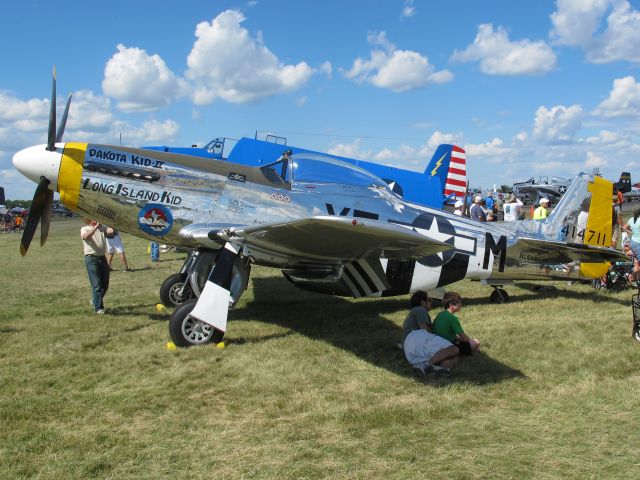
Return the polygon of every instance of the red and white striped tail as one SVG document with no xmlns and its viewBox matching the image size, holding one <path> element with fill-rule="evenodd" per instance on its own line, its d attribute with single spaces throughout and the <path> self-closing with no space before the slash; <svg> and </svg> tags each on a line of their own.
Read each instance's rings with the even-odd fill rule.
<svg viewBox="0 0 640 480">
<path fill-rule="evenodd" d="M 461 199 L 465 197 L 467 181 L 466 170 L 466 163 L 465 150 L 454 145 L 451 152 L 451 159 L 445 185 L 444 195 L 447 196 L 452 194 Z"/>
</svg>

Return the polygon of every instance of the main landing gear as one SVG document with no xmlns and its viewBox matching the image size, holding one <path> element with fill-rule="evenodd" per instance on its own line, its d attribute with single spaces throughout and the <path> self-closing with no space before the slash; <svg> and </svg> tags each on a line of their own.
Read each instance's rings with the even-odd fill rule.
<svg viewBox="0 0 640 480">
<path fill-rule="evenodd" d="M 183 304 L 189 300 L 198 298 L 204 287 L 209 274 L 215 266 L 219 251 L 201 250 L 191 250 L 188 255 L 179 273 L 167 277 L 160 287 L 160 301 L 166 308 L 174 308 Z M 246 288 L 250 272 L 250 264 L 243 262 L 238 258 L 234 264 L 231 285 L 231 295 L 236 303 Z"/>
<path fill-rule="evenodd" d="M 497 304 L 503 304 L 509 302 L 509 296 L 507 292 L 503 289 L 501 285 L 491 285 L 494 289 L 490 296 L 491 302 Z"/>
<path fill-rule="evenodd" d="M 221 331 L 206 323 L 191 316 L 191 313 L 197 303 L 197 299 L 190 299 L 176 307 L 169 322 L 169 330 L 170 336 L 175 345 L 179 347 L 186 347 L 211 343 L 220 343 L 224 337 L 225 332 Z"/>
<path fill-rule="evenodd" d="M 169 320 L 169 332 L 175 346 L 184 347 L 220 342 L 225 335 L 228 310 L 235 305 L 247 287 L 250 273 L 250 264 L 247 258 L 243 258 L 231 247 L 226 246 L 219 251 L 201 250 L 191 252 L 186 260 L 180 273 L 167 277 L 161 288 L 161 298 L 164 305 L 176 307 Z"/>
</svg>

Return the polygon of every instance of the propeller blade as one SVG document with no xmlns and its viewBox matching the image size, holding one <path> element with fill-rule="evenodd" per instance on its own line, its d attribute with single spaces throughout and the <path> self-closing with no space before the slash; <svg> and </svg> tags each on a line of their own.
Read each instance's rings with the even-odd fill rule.
<svg viewBox="0 0 640 480">
<path fill-rule="evenodd" d="M 41 241 L 40 243 L 41 247 L 45 245 L 48 237 L 51 220 L 53 204 L 53 198 L 54 194 L 52 190 L 47 189 L 46 193 L 45 202 L 42 213 L 40 226 L 41 228 Z"/>
<path fill-rule="evenodd" d="M 68 98 L 58 130 L 56 136 L 56 142 L 61 142 L 62 140 L 66 125 L 69 110 L 72 97 L 71 93 Z"/>
<path fill-rule="evenodd" d="M 53 72 L 52 92 L 51 99 L 51 103 L 49 120 L 48 133 L 48 140 L 46 149 L 49 151 L 55 151 L 56 131 L 56 71 L 54 65 Z"/>
<path fill-rule="evenodd" d="M 21 240 L 20 247 L 21 256 L 25 256 L 33 238 L 35 231 L 40 220 L 47 200 L 47 192 L 50 181 L 43 176 L 40 181 L 34 195 L 31 208 Z"/>
</svg>

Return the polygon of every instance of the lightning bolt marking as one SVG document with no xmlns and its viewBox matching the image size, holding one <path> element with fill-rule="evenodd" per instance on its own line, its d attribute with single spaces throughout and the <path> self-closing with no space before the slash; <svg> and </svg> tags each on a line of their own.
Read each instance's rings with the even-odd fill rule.
<svg viewBox="0 0 640 480">
<path fill-rule="evenodd" d="M 434 168 L 431 172 L 431 176 L 435 176 L 436 173 L 442 164 L 442 163 L 448 152 L 445 152 L 441 158 L 436 162 L 436 166 Z"/>
</svg>

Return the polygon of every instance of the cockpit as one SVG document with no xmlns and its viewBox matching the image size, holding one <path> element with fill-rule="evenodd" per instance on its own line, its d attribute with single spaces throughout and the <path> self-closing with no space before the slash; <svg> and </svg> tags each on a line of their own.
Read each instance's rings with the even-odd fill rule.
<svg viewBox="0 0 640 480">
<path fill-rule="evenodd" d="M 364 187 L 371 187 L 388 189 L 388 185 L 383 180 L 369 172 L 359 167 L 337 159 L 313 153 L 300 153 L 295 155 L 284 155 L 277 161 L 260 168 L 264 176 L 270 181 L 277 184 L 290 186 L 298 184 L 337 184 Z"/>
</svg>

